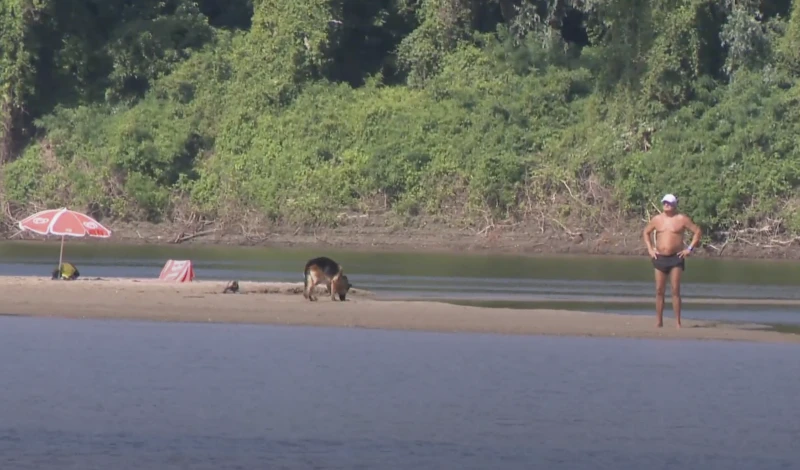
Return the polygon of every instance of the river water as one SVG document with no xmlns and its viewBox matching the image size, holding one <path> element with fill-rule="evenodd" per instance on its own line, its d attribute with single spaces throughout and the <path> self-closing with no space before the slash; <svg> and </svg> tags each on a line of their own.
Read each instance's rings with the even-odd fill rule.
<svg viewBox="0 0 800 470">
<path fill-rule="evenodd" d="M 763 470 L 799 468 L 800 346 L 722 342 L 504 336 L 241 325 L 176 324 L 0 317 L 0 468 L 20 470 L 155 469 L 513 469 L 690 469 Z"/>
<path fill-rule="evenodd" d="M 242 325 L 214 325 L 0 317 L 0 469 L 446 469 L 642 469 L 783 469 L 800 468 L 800 407 L 800 345 L 727 342 L 509 336 Z M 652 296 L 651 268 L 644 259 L 592 258 L 542 258 L 325 252 L 342 262 L 354 283 L 385 298 L 428 298 L 502 306 L 552 304 L 598 310 L 653 314 L 638 298 Z M 221 247 L 132 247 L 68 244 L 64 254 L 88 277 L 156 277 L 167 258 L 194 260 L 199 279 L 300 281 L 303 262 L 321 250 L 274 250 Z M 685 275 L 685 297 L 765 299 L 798 299 L 799 272 L 793 263 L 691 260 Z M 58 259 L 58 245 L 0 243 L 0 275 L 47 275 Z M 765 305 L 686 305 L 686 317 L 717 316 L 722 319 L 797 322 L 798 309 L 773 307 Z"/>
</svg>

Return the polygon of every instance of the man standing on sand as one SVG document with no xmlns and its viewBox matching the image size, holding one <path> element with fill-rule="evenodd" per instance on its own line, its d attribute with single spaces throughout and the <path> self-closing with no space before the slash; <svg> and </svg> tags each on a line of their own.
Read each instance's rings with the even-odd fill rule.
<svg viewBox="0 0 800 470">
<path fill-rule="evenodd" d="M 671 287 L 672 304 L 677 323 L 677 328 L 681 328 L 681 306 L 680 285 L 681 275 L 685 268 L 685 259 L 699 243 L 703 231 L 687 216 L 677 212 L 677 198 L 671 194 L 667 194 L 662 198 L 663 212 L 650 220 L 643 231 L 643 237 L 655 270 L 657 327 L 663 327 L 663 320 L 664 298 L 667 278 L 669 275 Z M 687 229 L 693 233 L 693 238 L 688 247 L 684 249 L 684 234 Z M 656 243 L 653 247 L 652 234 L 656 231 Z"/>
</svg>

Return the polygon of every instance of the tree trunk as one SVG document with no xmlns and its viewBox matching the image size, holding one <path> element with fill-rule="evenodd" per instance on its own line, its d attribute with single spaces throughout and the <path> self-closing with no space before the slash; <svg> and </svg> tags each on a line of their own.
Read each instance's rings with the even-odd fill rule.
<svg viewBox="0 0 800 470">
<path fill-rule="evenodd" d="M 3 101 L 0 105 L 0 166 L 10 160 L 13 149 L 13 124 L 12 107 L 4 98 Z"/>
</svg>

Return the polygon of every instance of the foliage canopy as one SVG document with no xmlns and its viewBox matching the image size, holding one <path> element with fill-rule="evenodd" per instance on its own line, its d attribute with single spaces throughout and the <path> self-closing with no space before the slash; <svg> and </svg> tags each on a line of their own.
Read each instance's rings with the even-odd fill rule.
<svg viewBox="0 0 800 470">
<path fill-rule="evenodd" d="M 612 207 L 632 218 L 642 216 L 664 192 L 675 192 L 698 223 L 712 231 L 760 226 L 770 220 L 791 232 L 800 232 L 800 155 L 796 145 L 800 121 L 800 0 L 181 0 L 0 0 L 0 195 L 15 206 L 68 204 L 122 219 L 159 221 L 170 218 L 179 206 L 213 217 L 233 217 L 243 209 L 256 211 L 276 222 L 333 224 L 338 213 L 384 207 L 402 216 L 528 218 L 552 212 L 594 217 L 599 207 Z"/>
</svg>

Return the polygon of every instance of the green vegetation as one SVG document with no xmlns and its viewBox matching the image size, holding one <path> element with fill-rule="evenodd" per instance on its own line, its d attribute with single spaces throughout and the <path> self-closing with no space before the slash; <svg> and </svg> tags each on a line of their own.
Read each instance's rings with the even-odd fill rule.
<svg viewBox="0 0 800 470">
<path fill-rule="evenodd" d="M 713 233 L 767 227 L 770 232 L 800 233 L 800 150 L 800 0 L 197 0 L 0 0 L 0 195 L 14 211 L 63 204 L 126 220 L 162 221 L 190 211 L 218 221 L 250 212 L 274 223 L 335 224 L 339 213 L 386 209 L 406 219 L 525 221 L 541 219 L 599 224 L 613 218 L 641 219 L 664 192 L 675 192 L 696 221 Z"/>
</svg>

